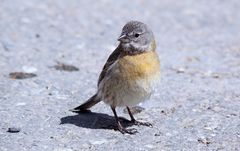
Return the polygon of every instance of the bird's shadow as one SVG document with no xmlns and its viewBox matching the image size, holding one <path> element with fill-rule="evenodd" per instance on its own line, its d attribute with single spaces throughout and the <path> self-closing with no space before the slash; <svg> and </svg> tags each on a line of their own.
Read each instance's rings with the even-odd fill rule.
<svg viewBox="0 0 240 151">
<path fill-rule="evenodd" d="M 78 113 L 77 115 L 62 117 L 61 119 L 61 123 L 59 124 L 72 124 L 81 127 L 93 129 L 112 129 L 117 130 L 117 126 L 115 120 L 115 118 L 106 114 L 100 113 L 91 112 L 88 112 L 84 113 Z M 134 125 L 132 122 L 122 117 L 119 117 L 119 119 L 123 127 L 128 127 Z"/>
</svg>

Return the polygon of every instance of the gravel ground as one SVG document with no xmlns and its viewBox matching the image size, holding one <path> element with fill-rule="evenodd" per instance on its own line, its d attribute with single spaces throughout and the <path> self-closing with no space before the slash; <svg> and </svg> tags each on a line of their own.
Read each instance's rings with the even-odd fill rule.
<svg viewBox="0 0 240 151">
<path fill-rule="evenodd" d="M 103 0 L 95 1 L 91 0 L 85 1 L 73 0 L 69 1 L 61 0 L 23 0 L 0 0 L 0 137 L 0 151 L 7 151 L 68 151 L 91 150 L 160 150 L 164 151 L 189 150 L 214 150 L 235 151 L 240 150 L 240 12 L 240 0 L 203 0 L 199 1 L 189 0 L 182 1 L 174 0 L 166 0 L 152 1 L 146 0 L 132 1 L 124 0 L 118 1 Z M 67 111 L 80 104 L 95 92 L 98 75 L 109 54 L 113 51 L 117 44 L 116 40 L 120 33 L 123 25 L 130 20 L 139 20 L 145 22 L 153 29 L 158 45 L 158 52 L 161 58 L 162 78 L 161 84 L 151 99 L 140 105 L 145 109 L 134 116 L 139 120 L 153 122 L 153 128 L 132 126 L 138 129 L 139 133 L 135 135 L 123 135 L 113 129 L 114 123 L 113 115 L 109 107 L 102 103 L 98 104 L 92 109 L 92 113 L 78 115 Z M 129 118 L 120 107 L 117 112 L 123 117 Z M 27 72 L 27 75 L 15 72 Z"/>
</svg>

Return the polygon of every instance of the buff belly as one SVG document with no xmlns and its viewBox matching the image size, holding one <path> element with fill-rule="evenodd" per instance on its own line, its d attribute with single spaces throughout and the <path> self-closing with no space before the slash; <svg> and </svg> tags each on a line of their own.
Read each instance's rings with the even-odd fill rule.
<svg viewBox="0 0 240 151">
<path fill-rule="evenodd" d="M 101 97 L 105 103 L 110 105 L 114 107 L 119 106 L 133 106 L 149 98 L 156 84 L 159 80 L 160 74 L 160 65 L 158 57 L 155 52 L 149 52 L 144 54 L 136 56 L 127 56 L 120 59 L 115 63 L 112 66 L 109 70 L 106 76 L 100 84 L 99 89 Z"/>
</svg>

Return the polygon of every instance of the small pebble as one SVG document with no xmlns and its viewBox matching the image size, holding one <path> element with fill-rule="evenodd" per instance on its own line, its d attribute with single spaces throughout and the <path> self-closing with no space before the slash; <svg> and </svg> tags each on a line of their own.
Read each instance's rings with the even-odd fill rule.
<svg viewBox="0 0 240 151">
<path fill-rule="evenodd" d="M 154 136 L 161 136 L 163 134 L 160 132 L 156 133 L 155 132 Z"/>
<path fill-rule="evenodd" d="M 151 144 L 148 144 L 144 146 L 150 149 L 154 149 L 155 147 L 155 146 Z"/>
<path fill-rule="evenodd" d="M 24 72 L 29 73 L 33 73 L 37 72 L 37 68 L 30 66 L 23 66 L 22 69 Z"/>
<path fill-rule="evenodd" d="M 25 106 L 27 104 L 24 102 L 20 102 L 15 105 L 17 106 Z"/>
<path fill-rule="evenodd" d="M 177 68 L 176 71 L 178 73 L 185 73 L 185 68 L 181 67 L 179 68 Z"/>
<path fill-rule="evenodd" d="M 40 38 L 40 35 L 38 34 L 35 35 L 36 38 Z"/>
<path fill-rule="evenodd" d="M 90 141 L 90 144 L 95 145 L 100 145 L 105 143 L 108 142 L 107 140 L 103 139 L 102 140 Z"/>
<path fill-rule="evenodd" d="M 200 143 L 207 145 L 211 143 L 212 142 L 208 139 L 210 138 L 199 138 L 198 141 Z"/>
<path fill-rule="evenodd" d="M 18 72 L 13 72 L 9 74 L 9 77 L 12 79 L 24 79 L 36 77 L 37 75 L 33 73 Z"/>
<path fill-rule="evenodd" d="M 215 73 L 211 75 L 213 76 L 211 77 L 216 78 L 220 78 L 221 76 L 219 74 Z"/>
<path fill-rule="evenodd" d="M 21 131 L 21 129 L 17 127 L 12 127 L 8 128 L 8 131 L 6 132 L 13 133 L 17 133 Z"/>
<path fill-rule="evenodd" d="M 78 71 L 80 70 L 76 67 L 72 65 L 65 64 L 63 63 L 57 62 L 57 65 L 52 66 L 57 70 L 63 71 L 67 71 L 70 72 L 74 71 Z"/>
</svg>

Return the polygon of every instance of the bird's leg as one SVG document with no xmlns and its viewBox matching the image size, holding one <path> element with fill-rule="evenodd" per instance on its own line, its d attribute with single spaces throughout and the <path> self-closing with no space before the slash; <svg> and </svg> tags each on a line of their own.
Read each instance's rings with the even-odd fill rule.
<svg viewBox="0 0 240 151">
<path fill-rule="evenodd" d="M 118 129 L 123 135 L 124 133 L 133 134 L 137 133 L 136 129 L 127 129 L 122 126 L 120 122 L 116 112 L 115 107 L 111 107 L 112 111 L 113 111 L 117 126 L 118 126 Z"/>
<path fill-rule="evenodd" d="M 134 124 L 139 126 L 140 125 L 149 126 L 147 127 L 152 127 L 152 124 L 148 122 L 142 122 L 135 120 L 135 119 L 132 114 L 130 109 L 127 105 L 126 107 L 127 109 L 131 119 L 131 122 L 135 123 Z"/>
</svg>

